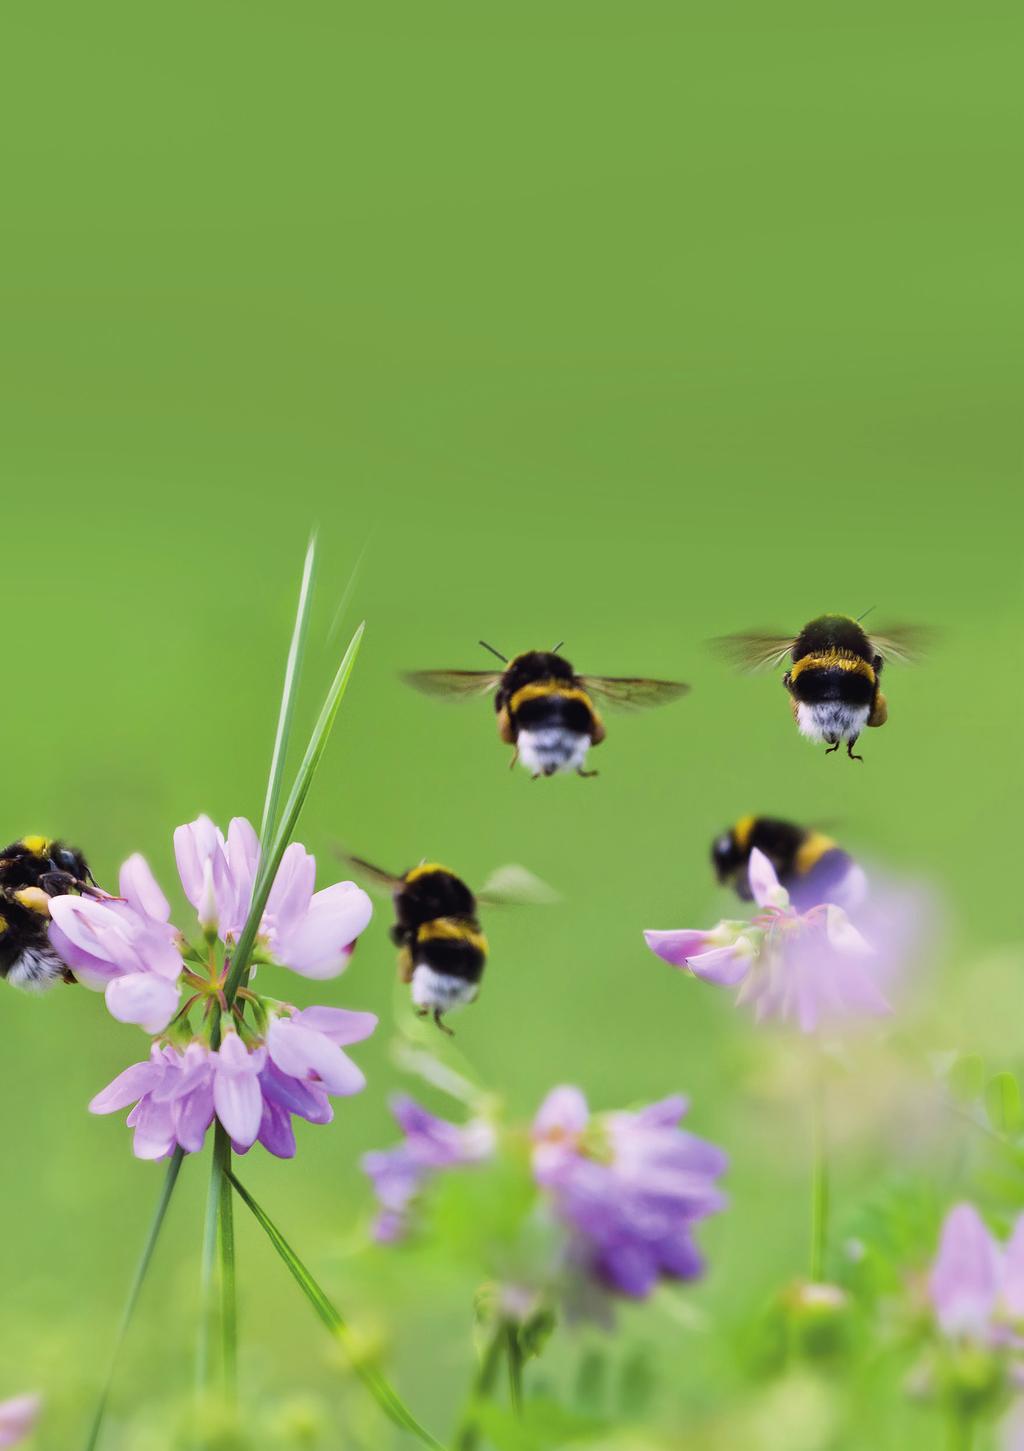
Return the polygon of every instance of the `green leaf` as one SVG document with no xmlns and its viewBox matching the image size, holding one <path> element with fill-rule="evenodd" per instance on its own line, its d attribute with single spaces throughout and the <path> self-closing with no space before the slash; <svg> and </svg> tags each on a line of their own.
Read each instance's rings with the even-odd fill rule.
<svg viewBox="0 0 1024 1451">
<path fill-rule="evenodd" d="M 121 1351 L 145 1281 L 184 1157 L 184 1151 L 179 1148 L 175 1151 L 168 1164 L 161 1192 L 129 1293 L 113 1348 L 105 1381 L 84 1446 L 84 1451 L 93 1451 L 98 1444 Z"/>
<path fill-rule="evenodd" d="M 367 1360 L 364 1352 L 337 1310 L 274 1223 L 229 1168 L 226 1177 L 259 1224 L 323 1323 L 347 1351 L 355 1371 L 385 1414 L 394 1424 L 416 1436 L 423 1444 L 437 1451 L 444 1451 L 444 1447 L 421 1425 L 377 1367 Z"/>
<path fill-rule="evenodd" d="M 480 1428 L 499 1451 L 554 1451 L 558 1448 L 600 1439 L 609 1432 L 609 1423 L 603 1419 L 576 1414 L 549 1400 L 531 1400 L 526 1404 L 522 1419 L 517 1418 L 514 1412 L 493 1402 L 480 1405 L 477 1412 Z"/>
<path fill-rule="evenodd" d="M 339 666 L 311 736 L 295 781 L 279 822 L 273 833 L 271 848 L 264 854 L 248 916 L 232 956 L 230 976 L 225 987 L 225 996 L 230 1005 L 249 968 L 260 922 L 282 857 L 297 823 L 314 776 L 324 753 L 354 665 L 365 629 L 365 623 L 358 627 Z"/>
<path fill-rule="evenodd" d="M 984 1094 L 986 1111 L 992 1127 L 999 1132 L 1009 1135 L 1016 1135 L 1024 1122 L 1024 1108 L 1022 1104 L 1020 1087 L 1015 1076 L 1006 1070 L 994 1076 L 986 1085 Z"/>
<path fill-rule="evenodd" d="M 958 1055 L 948 1073 L 948 1079 L 951 1091 L 960 1099 L 967 1102 L 974 1102 L 981 1096 L 984 1079 L 984 1064 L 982 1058 L 976 1054 Z"/>
<path fill-rule="evenodd" d="M 281 791 L 296 697 L 309 622 L 316 555 L 316 535 L 310 538 L 305 559 L 294 626 L 287 660 L 276 733 L 259 836 L 261 844 L 266 846 L 276 818 Z"/>
</svg>

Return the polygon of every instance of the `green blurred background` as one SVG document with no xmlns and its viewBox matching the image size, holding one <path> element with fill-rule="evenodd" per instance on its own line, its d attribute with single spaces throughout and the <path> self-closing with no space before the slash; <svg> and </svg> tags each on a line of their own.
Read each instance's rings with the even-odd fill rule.
<svg viewBox="0 0 1024 1451">
<path fill-rule="evenodd" d="M 1019 928 L 1021 305 L 1019 6 L 703 3 L 228 3 L 160 8 L 102 3 L 11 8 L 5 16 L 3 260 L 0 405 L 6 701 L 1 835 L 59 832 L 85 847 L 103 882 L 136 849 L 172 884 L 171 829 L 199 812 L 259 814 L 302 551 L 314 525 L 324 554 L 300 722 L 307 727 L 349 631 L 365 616 L 366 644 L 300 835 L 320 855 L 338 841 L 398 869 L 427 854 L 479 881 L 499 862 L 521 860 L 564 892 L 561 907 L 493 917 L 487 989 L 459 1027 L 458 1046 L 520 1115 L 555 1081 L 578 1081 L 601 1107 L 687 1090 L 693 1126 L 730 1148 L 732 1211 L 707 1228 L 712 1277 L 688 1297 L 696 1322 L 735 1328 L 805 1261 L 805 1140 L 773 1056 L 723 996 L 682 979 L 642 950 L 641 927 L 703 924 L 723 911 L 705 860 L 712 834 L 749 809 L 828 823 L 855 851 L 935 883 L 946 913 L 915 1011 L 928 1043 L 1017 1053 L 1014 935 Z M 34 1001 L 5 991 L 0 1029 L 4 1141 L 0 1396 L 40 1385 L 50 1401 L 39 1447 L 74 1446 L 101 1370 L 162 1171 L 135 1163 L 118 1120 L 89 1118 L 86 1101 L 145 1045 L 85 991 Z M 393 963 L 384 909 L 331 998 L 382 1013 L 382 1033 L 360 1053 L 371 1083 L 284 1166 L 255 1151 L 244 1173 L 360 1327 L 383 1335 L 396 1380 L 431 1425 L 448 1425 L 470 1369 L 470 1283 L 351 1252 L 370 1206 L 357 1155 L 388 1140 Z M 594 782 L 510 774 L 488 705 L 447 708 L 404 689 L 400 668 L 486 667 L 478 636 L 509 652 L 560 640 L 581 671 L 680 675 L 693 696 L 650 717 L 613 720 Z M 864 738 L 864 765 L 826 757 L 797 737 L 777 681 L 733 677 L 705 651 L 705 637 L 751 626 L 794 630 L 810 614 L 875 606 L 874 621 L 919 620 L 944 632 L 927 667 L 889 675 L 890 726 Z M 188 1164 L 115 1397 L 110 1447 L 167 1448 L 189 1383 L 204 1166 Z M 328 1416 L 320 1446 L 391 1444 L 379 1419 L 337 1430 L 338 1366 L 267 1247 L 241 1225 L 243 1374 L 250 1396 Z M 669 1435 L 728 1404 L 736 1371 L 722 1342 L 653 1308 L 625 1317 L 626 1337 L 656 1343 L 671 1387 L 660 1411 Z M 886 1100 L 884 1133 L 852 1134 L 835 1193 L 850 1206 L 895 1167 L 943 1178 L 951 1128 L 922 1123 L 911 1083 Z M 871 1445 L 934 1444 L 931 1422 L 893 1400 Z M 338 603 L 362 555 L 353 602 L 331 639 Z"/>
</svg>

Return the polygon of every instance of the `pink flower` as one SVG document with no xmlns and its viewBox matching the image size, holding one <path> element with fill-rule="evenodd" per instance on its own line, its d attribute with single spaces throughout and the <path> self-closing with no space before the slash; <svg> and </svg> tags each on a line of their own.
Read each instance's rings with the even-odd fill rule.
<svg viewBox="0 0 1024 1451">
<path fill-rule="evenodd" d="M 0 1450 L 16 1446 L 30 1434 L 35 1427 L 41 1408 L 41 1398 L 36 1395 L 23 1395 L 0 1402 Z"/>
<path fill-rule="evenodd" d="M 89 896 L 63 895 L 50 900 L 50 941 L 81 983 L 105 994 L 108 1010 L 120 1021 L 139 1024 L 152 1033 L 164 1029 L 177 1009 L 182 962 L 175 929 L 169 925 L 170 908 L 144 859 L 138 854 L 125 861 L 120 874 L 120 899 L 99 899 Z"/>
<path fill-rule="evenodd" d="M 350 1095 L 363 1089 L 366 1078 L 341 1049 L 369 1037 L 378 1022 L 373 1014 L 316 1006 L 286 1017 L 287 1009 L 270 1020 L 266 1042 L 245 1043 L 233 1028 L 227 1028 L 217 1051 L 196 1040 L 183 1049 L 154 1044 L 148 1060 L 129 1067 L 90 1102 L 90 1112 L 106 1115 L 134 1104 L 126 1122 L 135 1130 L 133 1152 L 142 1159 L 162 1159 L 179 1147 L 186 1152 L 199 1152 L 215 1116 L 228 1132 L 237 1153 L 245 1153 L 257 1140 L 278 1157 L 291 1157 L 296 1150 L 291 1115 L 326 1124 L 334 1116 L 327 1095 Z"/>
<path fill-rule="evenodd" d="M 259 930 L 259 946 L 276 962 L 309 978 L 324 979 L 338 975 L 348 962 L 356 939 L 369 923 L 373 908 L 366 893 L 352 882 L 340 882 L 315 893 L 315 859 L 298 843 L 292 843 L 285 851 L 269 895 Z M 226 840 L 208 816 L 200 816 L 197 820 L 174 831 L 175 852 L 183 887 L 204 928 L 215 932 L 226 943 L 238 937 L 249 911 L 259 862 L 259 843 L 252 825 L 242 817 L 231 820 Z"/>
<path fill-rule="evenodd" d="M 795 1020 L 803 1032 L 813 1032 L 824 1023 L 851 1016 L 880 1016 L 891 1011 L 878 982 L 880 957 L 841 908 L 832 904 L 818 905 L 803 913 L 796 911 L 766 855 L 754 848 L 749 861 L 750 889 L 759 911 L 753 921 L 723 921 L 710 931 L 645 932 L 648 947 L 664 959 L 717 986 L 738 987 L 737 1002 L 752 1004 L 758 1019 Z"/>
<path fill-rule="evenodd" d="M 929 1277 L 929 1294 L 939 1327 L 949 1338 L 963 1338 L 990 1345 L 1010 1343 L 1013 1327 L 1024 1320 L 1024 1213 L 1017 1219 L 1007 1245 L 1002 1246 L 990 1232 L 976 1209 L 970 1203 L 960 1203 L 950 1210 L 942 1226 L 938 1252 Z"/>
</svg>

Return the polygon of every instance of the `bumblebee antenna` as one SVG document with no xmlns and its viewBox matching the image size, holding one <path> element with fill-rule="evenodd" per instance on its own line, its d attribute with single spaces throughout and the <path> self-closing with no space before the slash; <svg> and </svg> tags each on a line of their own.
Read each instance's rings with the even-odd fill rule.
<svg viewBox="0 0 1024 1451">
<path fill-rule="evenodd" d="M 558 642 L 553 648 L 551 653 L 557 654 L 559 650 L 563 647 L 565 643 L 564 639 Z"/>
<path fill-rule="evenodd" d="M 861 621 L 877 607 L 871 606 L 868 610 L 864 611 L 861 615 L 857 617 L 856 622 L 858 623 Z"/>
<path fill-rule="evenodd" d="M 508 658 L 484 640 L 479 640 L 478 643 L 484 648 L 504 663 L 508 665 Z"/>
</svg>

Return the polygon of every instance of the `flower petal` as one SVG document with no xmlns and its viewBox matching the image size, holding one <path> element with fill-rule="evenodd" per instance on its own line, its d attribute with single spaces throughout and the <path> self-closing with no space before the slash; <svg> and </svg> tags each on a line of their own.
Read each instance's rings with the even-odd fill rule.
<svg viewBox="0 0 1024 1451">
<path fill-rule="evenodd" d="M 345 1046 L 365 1040 L 372 1035 L 378 1024 L 378 1018 L 374 1013 L 347 1010 L 323 1006 L 312 1006 L 292 1015 L 291 1022 L 320 1033 L 339 1046 Z"/>
<path fill-rule="evenodd" d="M 94 1096 L 89 1105 L 89 1111 L 95 1114 L 105 1114 L 116 1111 L 136 1102 L 149 1092 L 158 1084 L 162 1074 L 161 1068 L 151 1060 L 134 1064 L 124 1070 L 104 1089 Z"/>
<path fill-rule="evenodd" d="M 164 924 L 170 920 L 170 904 L 162 892 L 145 858 L 138 852 L 129 857 L 122 865 L 119 876 L 119 890 L 121 897 L 127 900 L 131 907 L 142 915 Z"/>
<path fill-rule="evenodd" d="M 721 986 L 732 987 L 743 981 L 750 969 L 752 956 L 745 946 L 745 938 L 733 946 L 713 949 L 689 958 L 688 966 L 693 974 L 702 980 Z"/>
<path fill-rule="evenodd" d="M 115 979 L 107 984 L 105 995 L 107 1007 L 113 1017 L 121 1022 L 137 1024 L 152 1034 L 162 1031 L 169 1024 L 177 1009 L 180 994 L 177 985 L 153 973 L 132 973 Z"/>
<path fill-rule="evenodd" d="M 322 1034 L 285 1019 L 275 1019 L 270 1024 L 267 1041 L 271 1060 L 280 1071 L 299 1079 L 317 1078 L 331 1094 L 348 1095 L 361 1091 L 365 1084 L 365 1077 L 336 1044 Z"/>
<path fill-rule="evenodd" d="M 965 1334 L 983 1335 L 988 1328 L 999 1295 L 1001 1267 L 999 1251 L 995 1241 L 975 1208 L 967 1203 L 960 1203 L 949 1212 L 942 1227 L 939 1249 L 929 1280 L 929 1292 L 941 1329 L 950 1336 Z"/>
<path fill-rule="evenodd" d="M 532 1131 L 535 1138 L 541 1138 L 557 1134 L 579 1134 L 586 1128 L 590 1116 L 587 1101 L 581 1090 L 570 1085 L 562 1085 L 552 1090 L 543 1101 L 534 1120 Z"/>
<path fill-rule="evenodd" d="M 789 907 L 789 895 L 780 884 L 774 868 L 766 855 L 756 847 L 751 850 L 748 869 L 749 884 L 755 901 L 759 907 L 773 907 L 783 909 Z"/>
<path fill-rule="evenodd" d="M 686 967 L 690 957 L 701 952 L 705 947 L 707 934 L 699 930 L 648 930 L 643 933 L 647 946 L 657 955 L 670 964 L 682 968 Z"/>
<path fill-rule="evenodd" d="M 32 1432 L 35 1426 L 41 1409 L 42 1401 L 38 1395 L 22 1395 L 0 1402 L 0 1448 L 9 1448 L 16 1445 Z"/>
</svg>

